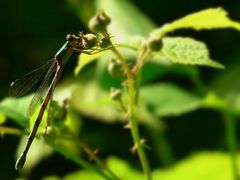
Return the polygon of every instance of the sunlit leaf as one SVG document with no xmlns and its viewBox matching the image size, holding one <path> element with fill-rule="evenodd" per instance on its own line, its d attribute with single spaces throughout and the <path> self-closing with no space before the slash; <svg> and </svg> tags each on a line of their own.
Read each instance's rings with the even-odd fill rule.
<svg viewBox="0 0 240 180">
<path fill-rule="evenodd" d="M 108 167 L 114 171 L 121 179 L 130 180 L 134 179 L 143 180 L 144 178 L 142 174 L 134 169 L 126 162 L 118 158 L 114 157 L 110 157 L 107 162 Z"/>
<path fill-rule="evenodd" d="M 74 74 L 76 75 L 80 74 L 79 73 L 82 69 L 84 67 L 88 64 L 94 61 L 95 60 L 96 60 L 100 57 L 106 54 L 107 52 L 108 51 L 104 51 L 91 55 L 86 54 L 82 53 L 79 56 L 78 63 L 74 71 Z"/>
<path fill-rule="evenodd" d="M 192 93 L 182 89 L 179 87 L 173 84 L 167 83 L 160 83 L 162 84 L 153 85 L 142 87 L 140 94 L 141 94 L 140 97 L 144 99 L 153 109 L 156 114 L 160 116 L 180 115 L 194 110 L 200 107 L 201 107 L 201 98 L 198 96 Z"/>
<path fill-rule="evenodd" d="M 171 168 L 164 170 L 154 170 L 153 175 L 154 179 L 169 180 L 193 180 L 191 179 L 198 180 L 204 180 L 202 179 L 211 180 L 229 180 L 234 179 L 231 162 L 229 154 L 218 152 L 203 152 L 192 156 L 187 159 L 180 162 L 172 168 Z M 238 163 L 240 163 L 240 159 L 238 156 Z"/>
<path fill-rule="evenodd" d="M 135 170 L 126 162 L 120 159 L 114 157 L 110 157 L 107 161 L 107 165 L 120 179 L 129 180 L 137 179 L 138 180 L 144 180 L 144 179 L 143 175 L 139 172 Z M 77 171 L 67 175 L 67 176 L 64 177 L 64 180 L 78 180 L 76 179 L 87 180 L 91 179 L 98 180 L 104 180 L 103 178 L 96 175 L 89 171 L 85 170 L 80 170 L 82 171 Z"/>
<path fill-rule="evenodd" d="M 175 37 L 173 38 L 164 38 L 163 41 L 163 46 L 162 50 L 158 53 L 158 55 L 161 60 L 170 61 L 171 63 L 175 63 L 189 65 L 200 65 L 223 69 L 224 67 L 223 65 L 213 60 L 209 57 L 209 53 L 208 49 L 204 43 L 193 39 L 191 38 Z"/>
<path fill-rule="evenodd" d="M 208 9 L 193 13 L 177 20 L 171 23 L 169 23 L 162 27 L 157 29 L 153 33 L 158 36 L 161 36 L 167 33 L 178 29 L 187 28 L 192 28 L 196 30 L 210 29 L 223 28 L 233 28 L 237 30 L 240 30 L 240 23 L 232 20 L 228 17 L 227 18 L 227 13 L 224 9 L 220 8 L 210 8 Z"/>
<path fill-rule="evenodd" d="M 2 113 L 0 113 L 0 125 L 4 123 L 6 120 L 6 116 Z"/>
<path fill-rule="evenodd" d="M 100 177 L 96 174 L 91 172 L 92 171 L 83 170 L 81 171 L 77 171 L 69 174 L 64 177 L 63 180 L 79 180 L 77 179 L 86 180 L 91 180 L 89 179 L 96 180 L 104 180 L 104 178 Z"/>
<path fill-rule="evenodd" d="M 205 98 L 204 97 L 203 106 L 206 107 L 211 108 L 215 108 L 221 110 L 227 109 L 227 108 L 231 106 L 223 99 L 222 99 L 214 93 L 213 92 L 209 92 Z"/>
</svg>

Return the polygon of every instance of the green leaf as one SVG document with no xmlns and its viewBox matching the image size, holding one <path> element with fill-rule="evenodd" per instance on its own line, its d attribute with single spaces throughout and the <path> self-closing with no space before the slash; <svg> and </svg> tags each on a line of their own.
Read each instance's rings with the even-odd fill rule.
<svg viewBox="0 0 240 180">
<path fill-rule="evenodd" d="M 77 75 L 79 74 L 83 67 L 84 67 L 95 60 L 96 60 L 102 56 L 104 56 L 107 52 L 108 51 L 104 51 L 91 55 L 86 54 L 82 53 L 80 54 L 78 59 L 78 63 L 74 71 L 74 74 Z"/>
<path fill-rule="evenodd" d="M 143 175 L 139 172 L 133 169 L 127 162 L 115 157 L 110 157 L 107 161 L 107 165 L 110 169 L 114 171 L 117 176 L 124 180 L 144 180 L 144 179 Z M 82 171 L 77 171 L 67 175 L 67 176 L 64 177 L 64 180 L 75 180 L 79 179 L 84 180 L 91 180 L 89 179 L 96 180 L 105 180 L 95 174 L 94 174 L 89 171 L 85 170 L 80 170 Z"/>
<path fill-rule="evenodd" d="M 227 17 L 227 13 L 224 9 L 220 8 L 211 8 L 194 13 L 193 13 L 177 20 L 171 23 L 169 23 L 162 27 L 157 29 L 152 33 L 158 36 L 162 36 L 167 33 L 178 29 L 187 28 L 192 28 L 196 30 L 210 29 L 225 28 L 233 28 L 237 30 L 240 30 L 240 23 L 232 20 L 231 19 Z"/>
<path fill-rule="evenodd" d="M 26 117 L 27 108 L 28 108 L 30 100 L 33 97 L 31 96 L 25 96 L 27 97 L 17 98 L 19 99 L 13 98 L 5 98 L 2 102 L 1 100 L 0 107 L 0 112 L 10 118 L 23 127 L 28 127 L 28 121 Z"/>
<path fill-rule="evenodd" d="M 139 180 L 143 180 L 144 179 L 143 174 L 133 169 L 127 162 L 115 157 L 111 157 L 107 160 L 107 164 L 109 168 L 113 170 L 117 175 L 118 176 L 122 178 L 120 179 L 129 180 L 135 179 Z"/>
<path fill-rule="evenodd" d="M 191 157 L 182 161 L 177 164 L 172 168 L 164 170 L 156 170 L 152 173 L 154 178 L 154 179 L 165 180 L 204 180 L 202 179 L 211 180 L 229 180 L 234 179 L 231 162 L 229 154 L 220 152 L 203 152 L 191 156 Z M 238 163 L 240 163 L 240 159 L 238 155 Z"/>
<path fill-rule="evenodd" d="M 92 171 L 82 170 L 81 171 L 77 171 L 69 174 L 64 177 L 63 180 L 79 180 L 77 179 L 86 180 L 104 180 L 104 178 L 100 177 L 96 174 L 91 172 Z"/>
<path fill-rule="evenodd" d="M 223 65 L 215 61 L 210 59 L 208 49 L 204 43 L 193 39 L 191 38 L 176 37 L 172 38 L 163 38 L 163 47 L 161 51 L 157 53 L 157 57 L 162 60 L 165 61 L 170 61 L 171 63 L 175 63 L 189 65 L 200 65 L 223 69 L 224 67 Z"/>
<path fill-rule="evenodd" d="M 108 91 L 101 89 L 98 83 L 94 82 L 88 82 L 83 84 L 79 84 L 79 81 L 73 92 L 73 93 L 71 101 L 71 106 L 77 110 L 81 112 L 81 113 L 98 120 L 107 123 L 111 123 L 119 121 L 124 122 L 125 124 L 126 120 L 124 117 L 124 113 L 117 102 L 111 99 L 110 95 L 110 91 Z M 147 109 L 145 105 L 145 102 L 139 102 L 138 111 L 138 118 L 140 122 L 144 124 L 152 127 L 159 128 L 159 123 L 152 115 Z M 127 104 L 126 101 L 127 96 L 126 98 L 124 91 L 123 94 L 123 100 L 125 105 Z"/>
<path fill-rule="evenodd" d="M 71 105 L 78 110 L 91 117 L 93 117 L 97 119 L 100 119 L 104 121 L 109 122 L 116 120 L 123 118 L 122 117 L 121 113 L 119 113 L 116 102 L 112 101 L 111 97 L 110 99 L 110 94 L 106 91 L 101 90 L 99 86 L 95 83 L 94 82 L 90 82 L 81 86 L 81 85 L 76 86 L 76 90 L 74 91 L 73 96 L 71 100 Z"/>
<path fill-rule="evenodd" d="M 202 102 L 200 97 L 190 92 L 184 90 L 173 84 L 167 83 L 160 83 L 162 84 L 152 85 L 146 86 L 141 89 L 140 93 L 140 97 L 144 99 L 145 102 L 149 105 L 153 107 L 153 111 L 154 111 L 156 115 L 161 116 L 182 115 L 181 114 L 189 112 L 194 110 L 200 107 Z"/>
<path fill-rule="evenodd" d="M 204 97 L 203 103 L 203 107 L 211 108 L 220 110 L 224 110 L 229 109 L 234 110 L 234 108 L 229 105 L 224 99 L 222 99 L 216 94 L 212 92 L 209 92 L 205 98 Z"/>
</svg>

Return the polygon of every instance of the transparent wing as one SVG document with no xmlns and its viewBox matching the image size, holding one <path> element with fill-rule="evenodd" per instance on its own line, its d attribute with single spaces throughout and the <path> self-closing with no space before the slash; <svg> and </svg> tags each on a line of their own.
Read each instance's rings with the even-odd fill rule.
<svg viewBox="0 0 240 180">
<path fill-rule="evenodd" d="M 53 79 L 57 69 L 57 63 L 54 61 L 52 61 L 52 63 L 42 82 L 32 99 L 29 105 L 27 113 L 27 117 L 30 117 L 33 113 L 36 108 L 37 104 L 38 106 L 42 101 L 46 95 L 49 88 L 49 87 L 54 79 Z"/>
<path fill-rule="evenodd" d="M 15 97 L 19 97 L 24 95 L 28 93 L 36 87 L 36 86 L 45 76 L 48 70 L 53 62 L 53 60 L 48 60 L 47 63 L 36 69 L 17 79 L 13 82 L 11 84 L 9 90 L 9 95 Z"/>
</svg>

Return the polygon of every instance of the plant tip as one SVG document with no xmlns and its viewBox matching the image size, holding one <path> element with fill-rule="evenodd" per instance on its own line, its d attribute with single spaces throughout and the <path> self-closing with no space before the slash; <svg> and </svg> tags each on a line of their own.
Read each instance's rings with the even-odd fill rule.
<svg viewBox="0 0 240 180">
<path fill-rule="evenodd" d="M 108 17 L 104 11 L 99 11 L 94 17 L 90 19 L 89 24 L 89 29 L 94 32 L 96 32 L 105 33 L 107 29 L 107 26 L 110 24 L 111 20 L 109 16 Z"/>
<path fill-rule="evenodd" d="M 122 93 L 121 89 L 111 88 L 111 98 L 114 100 L 120 100 L 122 95 Z"/>
<path fill-rule="evenodd" d="M 158 37 L 154 36 L 149 36 L 151 37 L 147 40 L 147 44 L 150 50 L 153 51 L 157 51 L 161 50 L 161 49 L 163 45 L 162 39 Z"/>
</svg>

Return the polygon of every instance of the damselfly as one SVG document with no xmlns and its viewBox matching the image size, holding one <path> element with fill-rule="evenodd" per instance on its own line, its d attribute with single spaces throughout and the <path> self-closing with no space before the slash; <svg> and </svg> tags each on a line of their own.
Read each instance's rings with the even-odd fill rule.
<svg viewBox="0 0 240 180">
<path fill-rule="evenodd" d="M 44 65 L 37 69 L 27 74 L 13 82 L 10 87 L 9 92 L 11 96 L 19 97 L 29 92 L 37 83 L 37 82 L 42 81 L 38 89 L 32 99 L 28 109 L 27 116 L 31 116 L 36 107 L 43 97 L 43 102 L 41 102 L 41 107 L 40 109 L 32 130 L 28 138 L 27 143 L 23 152 L 17 161 L 15 167 L 17 169 L 21 169 L 25 163 L 27 154 L 37 132 L 40 123 L 46 109 L 50 101 L 51 101 L 56 84 L 59 79 L 61 75 L 65 65 L 73 52 L 82 53 L 92 54 L 101 51 L 97 45 L 97 41 L 93 44 L 91 44 L 91 47 L 87 46 L 87 36 L 80 33 L 77 35 L 67 35 L 65 44 L 63 45 L 55 55 L 53 59 L 49 61 Z"/>
</svg>

